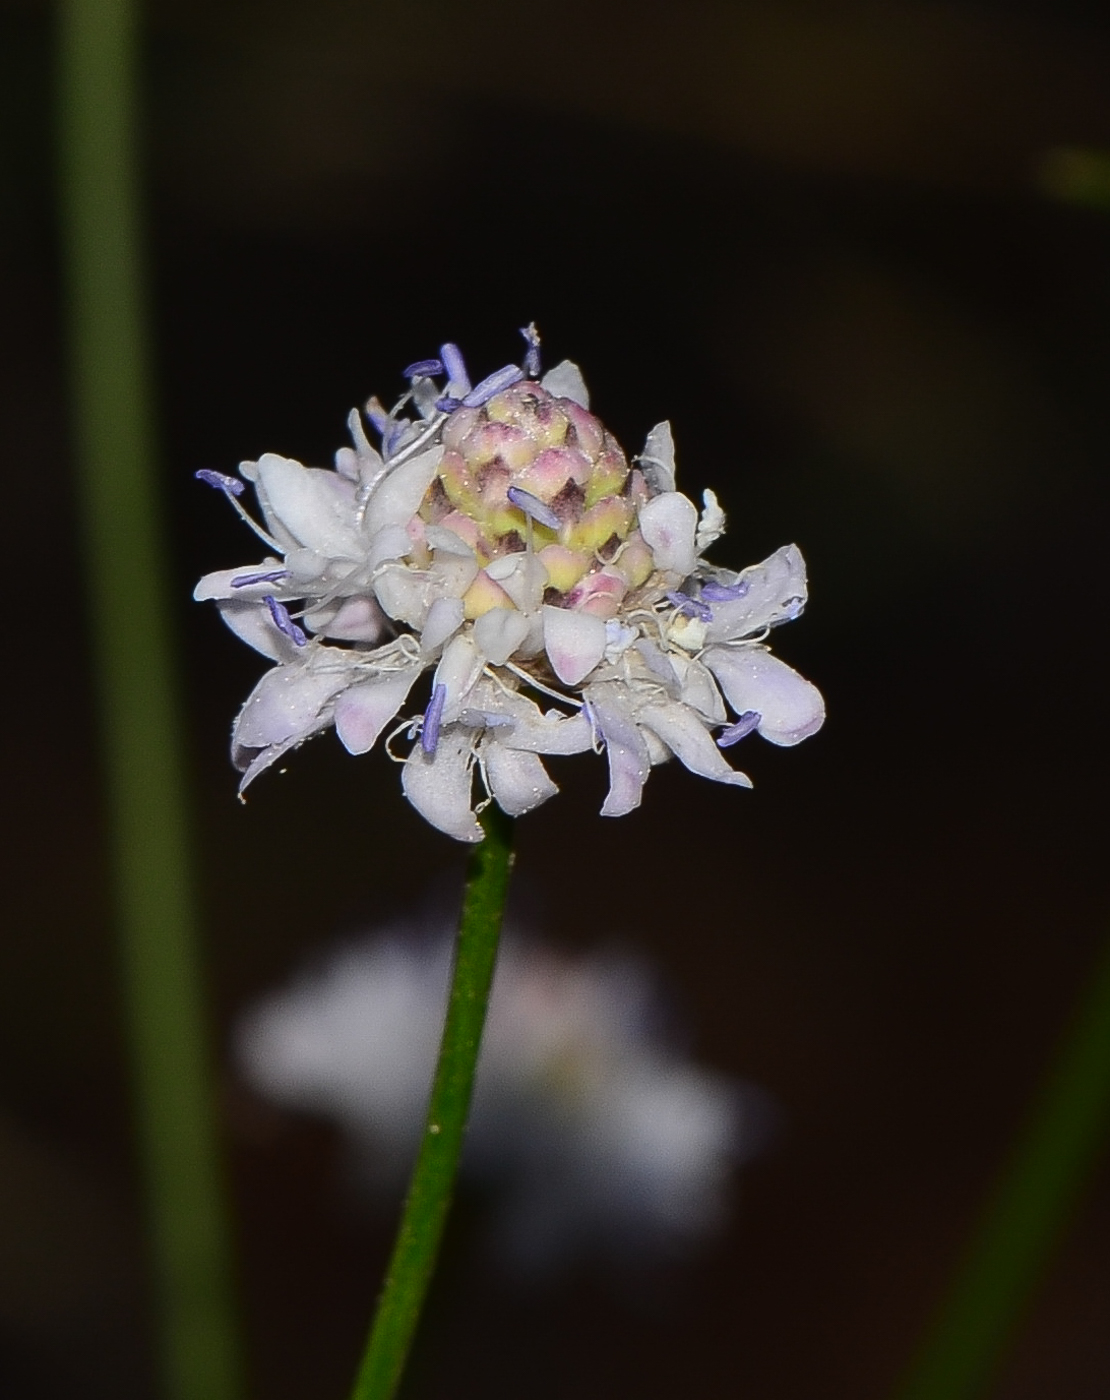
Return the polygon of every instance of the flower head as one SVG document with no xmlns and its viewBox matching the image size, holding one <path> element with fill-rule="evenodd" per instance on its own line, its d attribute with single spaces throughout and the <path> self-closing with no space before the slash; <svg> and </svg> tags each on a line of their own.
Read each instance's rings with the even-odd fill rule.
<svg viewBox="0 0 1110 1400">
<path fill-rule="evenodd" d="M 241 503 L 243 481 L 208 470 L 197 475 L 219 489 L 272 552 L 256 564 L 206 575 L 193 596 L 216 600 L 229 627 L 275 663 L 253 690 L 235 723 L 231 753 L 246 786 L 286 751 L 331 726 L 350 753 L 364 753 L 393 724 L 386 745 L 408 736 L 401 784 L 410 801 L 432 824 L 462 842 L 482 839 L 471 792 L 476 769 L 488 794 L 513 816 L 537 806 L 557 791 L 540 755 L 606 752 L 611 784 L 601 814 L 617 816 L 636 808 L 651 766 L 674 756 L 696 774 L 738 786 L 751 785 L 722 752 L 754 730 L 775 744 L 794 745 L 821 727 L 825 706 L 817 689 L 770 653 L 765 643 L 771 628 L 800 614 L 807 598 L 804 562 L 792 544 L 739 573 L 710 564 L 703 554 L 723 533 L 725 518 L 712 491 L 704 491 L 702 511 L 675 489 L 673 441 L 668 423 L 658 425 L 633 463 L 593 413 L 579 369 L 567 360 L 539 378 L 539 338 L 529 326 L 523 365 L 508 365 L 473 386 L 456 346 L 408 367 L 409 390 L 389 413 L 372 398 L 364 411 L 381 442 L 372 447 L 358 409 L 348 417 L 353 446 L 337 451 L 334 470 L 315 469 L 270 453 L 239 468 L 253 487 L 263 521 L 254 520 Z M 398 719 L 423 672 L 433 672 L 423 711 Z"/>
<path fill-rule="evenodd" d="M 763 1094 L 691 1061 L 662 1030 L 660 987 L 651 971 L 627 955 L 597 954 L 573 957 L 508 931 L 499 956 L 466 1143 L 463 1174 L 495 1190 L 494 1227 L 502 1250 L 511 1262 L 554 1265 L 564 1257 L 600 1249 L 620 1257 L 680 1251 L 712 1232 L 725 1216 L 733 1169 L 762 1146 L 770 1104 Z M 270 993 L 239 1018 L 236 1040 L 238 1068 L 253 1089 L 280 1106 L 319 1114 L 341 1127 L 365 1186 L 392 1196 L 405 1178 L 421 1135 L 450 972 L 451 935 L 414 938 L 403 928 L 341 948 L 282 990 Z"/>
</svg>

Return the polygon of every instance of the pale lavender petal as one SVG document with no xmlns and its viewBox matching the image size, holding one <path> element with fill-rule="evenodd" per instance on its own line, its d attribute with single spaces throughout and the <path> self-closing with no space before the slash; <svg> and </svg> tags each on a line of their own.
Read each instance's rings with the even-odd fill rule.
<svg viewBox="0 0 1110 1400">
<path fill-rule="evenodd" d="M 237 717 L 233 732 L 234 745 L 247 749 L 258 749 L 307 735 L 319 727 L 321 712 L 335 694 L 350 682 L 350 671 L 314 671 L 300 665 L 281 665 L 267 672 L 257 684 Z"/>
<path fill-rule="evenodd" d="M 424 655 L 431 655 L 457 631 L 464 621 L 464 606 L 460 598 L 439 598 L 430 606 L 420 639 L 421 650 Z"/>
<path fill-rule="evenodd" d="M 339 739 L 351 754 L 361 754 L 369 751 L 375 744 L 385 726 L 396 716 L 421 670 L 418 665 L 394 672 L 388 672 L 346 688 L 337 698 L 335 704 L 335 726 Z"/>
<path fill-rule="evenodd" d="M 430 757 L 419 744 L 414 746 L 402 769 L 402 786 L 406 796 L 421 815 L 433 826 L 457 840 L 473 843 L 483 839 L 482 829 L 471 809 L 471 776 L 472 735 L 460 726 L 449 726 L 441 733 L 435 755 Z"/>
<path fill-rule="evenodd" d="M 639 515 L 640 532 L 652 551 L 658 568 L 684 577 L 693 571 L 697 560 L 695 541 L 698 513 L 692 502 L 682 494 L 675 492 L 665 492 L 648 501 L 641 509 Z"/>
<path fill-rule="evenodd" d="M 670 423 L 666 421 L 655 426 L 648 435 L 644 449 L 638 460 L 639 465 L 652 496 L 672 492 L 675 488 L 675 448 Z"/>
<path fill-rule="evenodd" d="M 453 637 L 445 649 L 433 677 L 433 692 L 441 683 L 447 689 L 443 715 L 444 723 L 455 721 L 464 705 L 473 706 L 472 691 L 480 679 L 485 665 L 485 659 L 478 651 L 471 636 L 467 633 Z"/>
<path fill-rule="evenodd" d="M 218 605 L 221 616 L 228 627 L 242 640 L 265 656 L 276 661 L 291 662 L 301 657 L 302 653 L 291 641 L 276 630 L 268 608 L 263 602 L 233 600 L 229 601 L 220 601 Z"/>
<path fill-rule="evenodd" d="M 325 727 L 325 723 L 320 723 L 314 728 L 278 744 L 271 745 L 259 751 L 233 750 L 233 760 L 236 766 L 243 774 L 238 787 L 240 797 L 254 779 L 280 759 L 284 754 L 296 748 L 308 738 Z"/>
<path fill-rule="evenodd" d="M 464 395 L 461 402 L 463 407 L 474 408 L 482 406 L 497 394 L 524 378 L 524 370 L 516 365 L 507 365 L 485 378 L 468 393 Z"/>
<path fill-rule="evenodd" d="M 259 565 L 214 571 L 203 576 L 194 589 L 193 598 L 198 601 L 244 598 L 240 590 L 254 585 L 244 584 L 240 581 L 253 573 L 255 577 L 262 578 L 268 573 L 276 572 L 278 560 L 268 559 Z M 268 589 L 269 592 L 280 592 L 281 590 Z"/>
<path fill-rule="evenodd" d="M 567 685 L 578 685 L 603 659 L 607 642 L 607 634 L 604 620 L 591 615 L 545 605 L 543 609 L 544 642 L 548 657 L 557 676 Z"/>
<path fill-rule="evenodd" d="M 804 607 L 807 595 L 805 563 L 800 552 L 793 544 L 778 550 L 765 561 L 744 570 L 736 585 L 747 584 L 746 592 L 734 601 L 713 602 L 713 619 L 707 629 L 708 642 L 738 640 L 799 616 Z"/>
<path fill-rule="evenodd" d="M 589 393 L 579 367 L 569 360 L 564 360 L 544 375 L 540 382 L 542 387 L 555 397 L 569 398 L 584 408 L 589 409 Z"/>
<path fill-rule="evenodd" d="M 436 474 L 444 449 L 439 445 L 408 460 L 387 474 L 370 497 L 364 517 L 364 532 L 372 537 L 387 526 L 405 527 L 416 513 Z"/>
<path fill-rule="evenodd" d="M 819 730 L 825 718 L 825 705 L 819 689 L 764 648 L 757 646 L 729 647 L 716 646 L 708 649 L 703 656 L 704 662 L 715 674 L 730 705 L 740 715 L 754 710 L 759 713 L 758 731 L 766 740 L 781 746 L 793 746 Z"/>
<path fill-rule="evenodd" d="M 680 693 L 677 697 L 683 704 L 691 707 L 712 723 L 724 723 L 728 717 L 725 706 L 713 677 L 707 668 L 699 661 L 674 655 L 671 661 L 680 679 Z"/>
<path fill-rule="evenodd" d="M 541 761 L 534 753 L 508 748 L 493 738 L 482 745 L 483 760 L 492 795 L 502 809 L 511 816 L 517 816 L 533 809 L 557 793 L 558 788 L 548 775 Z"/>
<path fill-rule="evenodd" d="M 529 629 L 528 619 L 514 608 L 494 607 L 475 620 L 473 632 L 475 642 L 480 652 L 494 665 L 502 665 L 511 657 L 528 635 Z"/>
<path fill-rule="evenodd" d="M 622 816 L 640 806 L 643 786 L 650 771 L 651 761 L 647 746 L 634 721 L 626 708 L 599 687 L 593 687 L 587 693 L 587 700 L 606 748 L 610 772 L 610 788 L 600 813 L 605 816 Z"/>
<path fill-rule="evenodd" d="M 537 709 L 535 719 L 523 720 L 514 711 L 512 731 L 498 738 L 506 747 L 548 755 L 567 755 L 585 752 L 593 748 L 593 731 L 587 716 L 581 712 L 571 716 L 563 716 L 554 711 L 541 715 Z"/>
<path fill-rule="evenodd" d="M 269 521 L 275 521 L 296 542 L 328 556 L 356 557 L 358 545 L 355 529 L 354 484 L 335 472 L 308 468 L 293 460 L 267 452 L 257 462 L 258 495 Z"/>
<path fill-rule="evenodd" d="M 644 707 L 637 712 L 639 720 L 654 732 L 686 767 L 695 774 L 736 786 L 751 787 L 750 779 L 744 774 L 732 769 L 723 756 L 702 721 L 691 708 L 676 702 L 662 702 Z"/>
<path fill-rule="evenodd" d="M 356 641 L 372 643 L 377 642 L 381 637 L 386 625 L 384 614 L 375 599 L 365 596 L 354 596 L 344 600 L 335 614 L 325 626 L 319 629 L 322 635 L 339 640 Z"/>
</svg>

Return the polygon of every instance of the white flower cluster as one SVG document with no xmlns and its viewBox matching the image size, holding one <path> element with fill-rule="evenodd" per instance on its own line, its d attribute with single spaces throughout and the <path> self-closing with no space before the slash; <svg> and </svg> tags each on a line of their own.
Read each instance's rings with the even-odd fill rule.
<svg viewBox="0 0 1110 1400">
<path fill-rule="evenodd" d="M 647 1255 L 678 1250 L 710 1232 L 723 1219 L 732 1169 L 758 1147 L 765 1132 L 765 1096 L 687 1061 L 659 1034 L 658 992 L 640 964 L 625 956 L 568 957 L 509 932 L 499 956 L 466 1143 L 463 1173 L 495 1189 L 493 1229 L 508 1261 L 547 1266 L 582 1251 Z M 237 1035 L 237 1064 L 251 1088 L 279 1106 L 320 1114 L 339 1125 L 353 1151 L 359 1181 L 391 1197 L 401 1188 L 420 1138 L 446 998 L 451 936 L 419 940 L 400 930 L 348 947 L 285 990 L 268 996 L 241 1018 Z"/>
<path fill-rule="evenodd" d="M 817 731 L 825 715 L 820 692 L 766 649 L 770 628 L 800 615 L 806 599 L 805 563 L 794 545 L 739 573 L 710 565 L 703 552 L 724 533 L 724 515 L 710 490 L 701 512 L 676 488 L 670 425 L 657 425 L 633 466 L 589 407 L 579 369 L 567 361 L 539 378 L 538 336 L 528 327 L 526 357 L 472 386 L 456 346 L 407 369 L 411 388 L 389 414 L 371 399 L 365 414 L 381 437 L 380 450 L 370 444 L 357 409 L 348 418 L 354 446 L 337 451 L 334 470 L 314 469 L 271 453 L 239 467 L 259 502 L 261 525 L 241 505 L 245 481 L 208 470 L 197 475 L 221 489 L 272 553 L 255 565 L 207 574 L 194 597 L 216 600 L 229 627 L 275 663 L 256 686 L 235 722 L 232 751 L 245 785 L 288 750 L 332 725 L 350 753 L 365 753 L 397 718 L 419 677 L 434 672 L 423 712 L 396 724 L 385 743 L 405 734 L 413 742 L 401 775 L 405 794 L 428 821 L 461 842 L 482 840 L 471 791 L 476 767 L 488 794 L 511 816 L 530 810 L 558 791 L 539 756 L 606 751 L 611 777 L 602 815 L 621 816 L 638 806 L 650 767 L 675 755 L 692 772 L 729 784 L 751 786 L 721 752 L 754 730 L 775 744 L 793 745 Z"/>
</svg>

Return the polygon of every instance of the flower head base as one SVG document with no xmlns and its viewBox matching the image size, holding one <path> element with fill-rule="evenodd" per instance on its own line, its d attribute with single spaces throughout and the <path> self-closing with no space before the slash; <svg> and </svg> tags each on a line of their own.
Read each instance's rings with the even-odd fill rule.
<svg viewBox="0 0 1110 1400">
<path fill-rule="evenodd" d="M 257 524 L 240 503 L 241 481 L 209 470 L 197 475 L 219 489 L 274 553 L 255 565 L 206 575 L 194 596 L 216 600 L 229 627 L 275 663 L 252 692 L 235 723 L 232 751 L 245 785 L 289 749 L 332 725 L 350 753 L 365 753 L 397 718 L 423 671 L 434 671 L 425 711 L 396 723 L 387 744 L 404 734 L 413 742 L 401 777 L 407 797 L 433 825 L 462 841 L 482 839 L 471 796 L 475 768 L 489 795 L 513 816 L 537 806 L 557 791 L 539 756 L 605 750 L 612 779 L 602 814 L 617 816 L 636 808 L 650 767 L 674 755 L 694 773 L 734 785 L 751 786 L 721 753 L 753 730 L 777 745 L 795 744 L 819 729 L 825 712 L 819 691 L 767 650 L 769 629 L 800 614 L 806 601 L 805 563 L 793 545 L 738 573 L 711 565 L 702 556 L 724 531 L 724 515 L 710 490 L 701 512 L 676 489 L 670 425 L 656 426 L 633 465 L 594 414 L 578 367 L 566 361 L 539 379 L 539 338 L 530 326 L 523 366 L 509 365 L 473 387 L 457 346 L 409 367 L 410 389 L 390 413 L 371 399 L 365 415 L 381 437 L 380 451 L 370 444 L 357 409 L 349 417 L 353 446 L 338 450 L 334 470 L 313 469 L 273 454 L 240 465 L 240 474 L 253 485 L 263 519 Z"/>
</svg>

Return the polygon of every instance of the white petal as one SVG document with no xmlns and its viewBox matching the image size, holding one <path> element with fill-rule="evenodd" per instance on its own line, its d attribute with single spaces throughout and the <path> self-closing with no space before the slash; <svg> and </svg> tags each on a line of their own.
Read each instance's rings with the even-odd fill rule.
<svg viewBox="0 0 1110 1400">
<path fill-rule="evenodd" d="M 432 591 L 431 583 L 424 574 L 401 565 L 391 565 L 387 564 L 378 575 L 374 582 L 374 591 L 381 606 L 388 616 L 417 629 L 421 629 L 428 614 Z"/>
<path fill-rule="evenodd" d="M 247 762 L 245 752 L 233 750 L 233 761 L 243 772 L 238 789 L 240 796 L 259 774 L 271 766 L 287 752 L 297 747 L 314 733 L 326 726 L 319 724 L 316 729 L 289 739 L 280 744 L 274 744 L 259 752 Z"/>
<path fill-rule="evenodd" d="M 419 743 L 415 745 L 402 769 L 402 787 L 410 802 L 430 824 L 457 840 L 473 843 L 483 839 L 483 832 L 470 806 L 471 778 L 470 762 L 472 737 L 468 731 L 457 727 L 441 730 L 435 756 L 425 754 Z"/>
<path fill-rule="evenodd" d="M 380 564 L 389 560 L 400 559 L 409 554 L 413 547 L 413 540 L 401 525 L 386 525 L 372 537 L 366 556 L 366 570 L 373 570 Z"/>
<path fill-rule="evenodd" d="M 483 745 L 483 757 L 492 795 L 503 810 L 511 816 L 521 815 L 544 802 L 558 791 L 557 785 L 551 780 L 540 760 L 534 753 L 507 748 L 494 739 Z"/>
<path fill-rule="evenodd" d="M 320 712 L 330 699 L 350 681 L 350 673 L 333 671 L 315 672 L 302 665 L 283 665 L 268 671 L 255 687 L 239 714 L 233 732 L 233 743 L 244 748 L 263 748 L 309 734 L 316 726 Z"/>
<path fill-rule="evenodd" d="M 431 525 L 426 525 L 424 533 L 425 540 L 429 548 L 449 554 L 456 554 L 465 557 L 474 557 L 474 552 L 471 546 L 453 531 L 441 526 Z"/>
<path fill-rule="evenodd" d="M 447 691 L 441 722 L 446 724 L 456 719 L 463 705 L 481 674 L 486 660 L 478 651 L 471 637 L 465 634 L 453 638 L 446 648 L 435 672 L 432 685 L 433 693 L 440 684 L 444 685 Z"/>
<path fill-rule="evenodd" d="M 675 477 L 674 444 L 670 423 L 666 421 L 657 425 L 649 432 L 644 449 L 639 459 L 639 464 L 652 495 L 675 491 Z"/>
<path fill-rule="evenodd" d="M 698 661 L 690 660 L 677 654 L 672 657 L 672 663 L 679 674 L 681 682 L 680 700 L 683 704 L 691 706 L 712 723 L 724 723 L 727 719 L 727 712 L 712 676 L 707 668 Z"/>
<path fill-rule="evenodd" d="M 386 673 L 347 688 L 338 696 L 335 706 L 335 725 L 338 736 L 346 749 L 353 754 L 365 753 L 372 748 L 387 723 L 397 714 L 422 668 L 415 665 L 401 671 Z"/>
<path fill-rule="evenodd" d="M 436 550 L 429 575 L 436 596 L 462 597 L 474 581 L 479 571 L 478 559 L 469 548 L 465 554 Z"/>
<path fill-rule="evenodd" d="M 555 673 L 565 684 L 576 685 L 588 675 L 603 659 L 607 642 L 607 634 L 604 620 L 591 615 L 548 606 L 543 607 L 544 641 L 548 656 Z"/>
<path fill-rule="evenodd" d="M 354 527 L 354 494 L 351 484 L 335 472 L 308 468 L 293 460 L 267 452 L 257 462 L 258 482 L 273 515 L 297 542 L 329 556 L 357 557 L 358 540 Z"/>
<path fill-rule="evenodd" d="M 371 537 L 388 525 L 404 527 L 415 514 L 434 478 L 444 450 L 440 444 L 433 448 L 407 461 L 387 474 L 371 495 L 364 517 L 364 529 Z"/>
<path fill-rule="evenodd" d="M 429 610 L 421 634 L 420 643 L 423 655 L 431 655 L 443 645 L 458 629 L 464 621 L 464 605 L 460 598 L 437 598 Z"/>
<path fill-rule="evenodd" d="M 327 622 L 318 628 L 311 620 L 311 615 L 306 615 L 304 622 L 321 634 L 334 639 L 373 643 L 379 640 L 386 625 L 383 613 L 375 600 L 364 595 L 344 599 Z"/>
<path fill-rule="evenodd" d="M 230 600 L 218 603 L 221 616 L 226 624 L 238 637 L 256 650 L 273 660 L 291 662 L 300 658 L 301 649 L 275 627 L 267 605 L 261 602 L 241 602 Z"/>
<path fill-rule="evenodd" d="M 820 692 L 814 685 L 764 648 L 755 646 L 733 647 L 711 647 L 704 655 L 705 664 L 716 674 L 727 699 L 738 715 L 752 710 L 762 715 L 757 730 L 766 740 L 781 746 L 793 746 L 819 730 L 825 718 L 825 705 Z"/>
<path fill-rule="evenodd" d="M 657 496 L 641 507 L 639 514 L 639 530 L 652 551 L 658 568 L 684 577 L 693 571 L 697 559 L 695 545 L 698 514 L 693 502 L 680 493 L 671 491 Z"/>
<path fill-rule="evenodd" d="M 751 782 L 745 774 L 732 769 L 700 719 L 693 710 L 677 702 L 666 702 L 644 707 L 638 711 L 638 719 L 660 738 L 689 770 L 699 775 L 733 785 L 751 788 Z"/>
<path fill-rule="evenodd" d="M 569 360 L 564 360 L 542 377 L 541 386 L 554 396 L 569 398 L 584 408 L 589 409 L 589 394 L 579 367 Z"/>
<path fill-rule="evenodd" d="M 644 740 L 627 709 L 599 687 L 593 687 L 587 697 L 605 744 L 610 770 L 610 787 L 600 815 L 615 816 L 624 815 L 640 805 L 642 789 L 651 768 L 650 755 Z"/>
<path fill-rule="evenodd" d="M 744 597 L 733 601 L 712 604 L 712 620 L 707 627 L 708 642 L 733 640 L 756 634 L 768 627 L 798 617 L 804 608 L 807 596 L 805 563 L 800 552 L 794 544 L 781 548 L 763 562 L 743 570 L 738 579 L 749 586 Z"/>
<path fill-rule="evenodd" d="M 696 549 L 700 555 L 725 533 L 726 516 L 714 492 L 708 489 L 703 492 L 704 507 L 699 518 L 696 536 Z"/>
<path fill-rule="evenodd" d="M 474 640 L 479 650 L 494 665 L 503 665 L 524 640 L 530 630 L 527 618 L 514 608 L 494 607 L 476 619 L 473 630 Z"/>
<path fill-rule="evenodd" d="M 533 613 L 539 609 L 548 578 L 547 571 L 534 554 L 527 552 L 516 552 L 493 560 L 486 568 L 487 574 L 503 588 L 518 609 L 525 613 Z"/>
<path fill-rule="evenodd" d="M 203 576 L 194 589 L 193 599 L 197 601 L 222 600 L 256 600 L 265 594 L 280 596 L 282 580 L 273 580 L 268 583 L 260 583 L 241 588 L 232 588 L 233 580 L 280 570 L 285 567 L 282 561 L 271 556 L 259 563 L 237 568 L 214 571 Z"/>
</svg>

